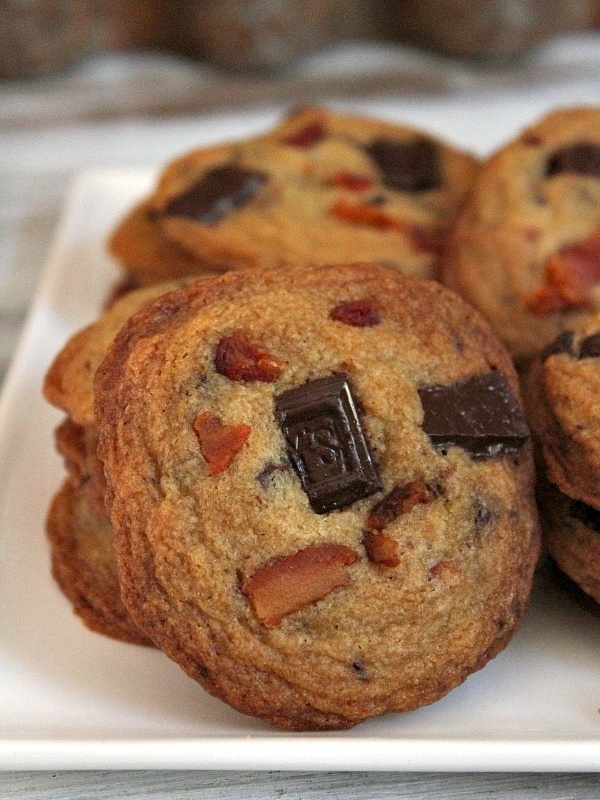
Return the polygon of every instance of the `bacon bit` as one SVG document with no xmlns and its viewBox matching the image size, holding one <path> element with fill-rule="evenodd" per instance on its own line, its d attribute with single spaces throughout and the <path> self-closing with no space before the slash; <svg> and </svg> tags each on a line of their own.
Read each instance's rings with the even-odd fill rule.
<svg viewBox="0 0 600 800">
<path fill-rule="evenodd" d="M 597 231 L 585 240 L 562 248 L 550 256 L 546 264 L 546 274 L 544 284 L 526 300 L 526 305 L 532 312 L 542 315 L 577 308 L 584 308 L 590 305 L 590 288 L 600 281 L 600 231 Z"/>
<path fill-rule="evenodd" d="M 330 183 L 334 186 L 352 191 L 360 192 L 371 188 L 374 182 L 370 176 L 341 171 L 334 174 L 330 179 Z"/>
<path fill-rule="evenodd" d="M 346 567 L 357 560 L 358 554 L 349 547 L 338 544 L 324 544 L 307 548 L 261 567 L 243 582 L 242 590 L 247 596 L 258 621 L 267 627 L 276 627 L 285 616 L 295 612 L 323 598 L 335 589 L 348 583 Z"/>
<path fill-rule="evenodd" d="M 460 579 L 460 570 L 455 562 L 450 560 L 443 560 L 430 567 L 428 574 L 430 580 L 440 580 L 450 585 L 456 585 Z"/>
<path fill-rule="evenodd" d="M 362 203 L 352 203 L 342 198 L 338 198 L 331 207 L 329 213 L 340 220 L 353 224 L 364 225 L 381 230 L 390 230 L 407 236 L 416 250 L 439 253 L 443 245 L 443 234 L 439 232 L 428 232 L 416 225 L 410 224 L 394 218 L 379 208 Z"/>
<path fill-rule="evenodd" d="M 417 251 L 428 252 L 438 254 L 442 254 L 446 239 L 446 231 L 439 230 L 435 231 L 427 231 L 416 225 L 407 226 L 407 233 L 412 243 Z"/>
<path fill-rule="evenodd" d="M 542 232 L 541 229 L 533 227 L 523 228 L 523 234 L 526 240 L 532 244 L 536 244 L 539 240 Z"/>
<path fill-rule="evenodd" d="M 431 502 L 436 498 L 437 494 L 432 487 L 428 486 L 425 481 L 410 481 L 402 486 L 396 486 L 380 501 L 372 508 L 367 520 L 369 530 L 379 532 L 403 513 L 407 513 L 418 504 L 426 504 Z"/>
<path fill-rule="evenodd" d="M 192 425 L 198 438 L 202 455 L 206 461 L 208 474 L 212 476 L 219 474 L 227 469 L 237 454 L 243 447 L 251 432 L 251 428 L 243 423 L 232 426 L 223 425 L 220 419 L 210 411 L 200 412 Z"/>
<path fill-rule="evenodd" d="M 367 297 L 359 300 L 343 302 L 334 307 L 329 313 L 329 317 L 335 321 L 339 321 L 345 324 L 357 327 L 371 327 L 381 323 L 381 316 L 373 301 Z"/>
<path fill-rule="evenodd" d="M 387 534 L 373 531 L 365 531 L 363 541 L 369 560 L 374 563 L 380 564 L 387 567 L 396 567 L 399 563 L 399 559 L 397 549 L 397 542 Z"/>
<path fill-rule="evenodd" d="M 326 134 L 324 123 L 320 119 L 307 124 L 305 127 L 283 139 L 283 143 L 290 146 L 302 148 L 307 148 L 311 147 L 320 141 Z"/>
<path fill-rule="evenodd" d="M 250 381 L 273 382 L 279 378 L 284 368 L 284 363 L 265 348 L 254 342 L 242 331 L 238 330 L 220 340 L 216 349 L 214 361 L 216 371 L 229 379 L 237 381 Z"/>
</svg>

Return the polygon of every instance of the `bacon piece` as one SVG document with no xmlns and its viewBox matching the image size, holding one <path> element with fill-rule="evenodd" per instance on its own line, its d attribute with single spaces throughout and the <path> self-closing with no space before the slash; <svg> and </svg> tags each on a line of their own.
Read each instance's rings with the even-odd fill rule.
<svg viewBox="0 0 600 800">
<path fill-rule="evenodd" d="M 223 425 L 220 419 L 210 411 L 200 412 L 192 425 L 197 435 L 202 455 L 206 461 L 208 474 L 212 476 L 219 474 L 227 469 L 237 454 L 243 447 L 251 432 L 251 428 L 247 425 L 242 423 L 233 426 Z"/>
<path fill-rule="evenodd" d="M 409 238 L 416 250 L 436 253 L 440 251 L 443 245 L 443 236 L 441 232 L 428 232 L 416 225 L 399 220 L 391 216 L 385 211 L 375 206 L 362 203 L 352 203 L 343 198 L 338 198 L 331 207 L 329 213 L 340 220 L 353 224 L 363 225 L 381 230 L 390 230 L 404 235 Z"/>
<path fill-rule="evenodd" d="M 349 583 L 346 567 L 357 560 L 358 554 L 350 548 L 344 545 L 330 543 L 308 547 L 261 567 L 244 581 L 242 590 L 248 598 L 254 613 L 259 621 L 267 627 L 274 627 L 280 624 L 283 618 L 323 598 L 335 589 Z"/>
<path fill-rule="evenodd" d="M 396 567 L 399 563 L 399 559 L 397 549 L 397 542 L 387 534 L 373 531 L 364 531 L 363 541 L 369 561 L 388 567 Z"/>
<path fill-rule="evenodd" d="M 301 148 L 308 148 L 313 146 L 326 136 L 325 124 L 320 120 L 315 120 L 296 132 L 283 139 L 283 143 L 290 146 Z"/>
<path fill-rule="evenodd" d="M 329 317 L 334 320 L 356 327 L 371 327 L 381 323 L 381 316 L 373 301 L 369 298 L 364 298 L 359 300 L 343 302 L 334 307 L 329 313 Z"/>
<path fill-rule="evenodd" d="M 367 190 L 373 185 L 374 181 L 370 176 L 344 171 L 340 171 L 331 176 L 330 183 L 334 186 L 346 189 L 350 191 L 354 191 L 358 192 Z"/>
<path fill-rule="evenodd" d="M 427 231 L 416 225 L 408 225 L 406 233 L 417 251 L 421 251 L 441 254 L 445 245 L 446 237 L 446 232 L 441 230 Z"/>
<path fill-rule="evenodd" d="M 436 498 L 437 494 L 432 487 L 428 486 L 425 481 L 410 481 L 402 486 L 395 486 L 383 499 L 373 506 L 367 520 L 367 526 L 369 530 L 379 532 L 403 513 L 408 513 L 415 505 L 430 503 Z"/>
<path fill-rule="evenodd" d="M 584 240 L 564 247 L 551 255 L 546 262 L 545 280 L 541 287 L 526 300 L 527 308 L 537 314 L 543 315 L 576 308 L 584 308 L 590 305 L 590 291 L 593 285 L 600 282 L 600 231 L 597 231 Z"/>
<path fill-rule="evenodd" d="M 273 382 L 279 378 L 284 368 L 284 363 L 265 348 L 251 340 L 244 331 L 238 330 L 222 338 L 217 345 L 214 361 L 216 371 L 229 379 L 237 381 L 250 381 Z"/>
</svg>

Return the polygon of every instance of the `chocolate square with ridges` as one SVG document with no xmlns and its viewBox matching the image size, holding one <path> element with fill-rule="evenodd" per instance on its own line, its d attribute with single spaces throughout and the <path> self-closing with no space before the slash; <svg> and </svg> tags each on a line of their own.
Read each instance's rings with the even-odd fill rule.
<svg viewBox="0 0 600 800">
<path fill-rule="evenodd" d="M 313 510 L 320 514 L 347 507 L 356 501 L 374 494 L 382 488 L 377 467 L 370 452 L 351 389 L 348 374 L 336 374 L 323 378 L 314 380 L 280 394 L 275 399 L 276 414 L 285 438 L 290 459 L 299 477 Z"/>
<path fill-rule="evenodd" d="M 505 376 L 498 372 L 491 372 L 451 384 L 426 386 L 418 390 L 424 412 L 423 429 L 437 449 L 454 445 L 464 449 L 474 458 L 491 458 L 516 453 L 529 437 L 530 433 L 518 402 Z"/>
</svg>

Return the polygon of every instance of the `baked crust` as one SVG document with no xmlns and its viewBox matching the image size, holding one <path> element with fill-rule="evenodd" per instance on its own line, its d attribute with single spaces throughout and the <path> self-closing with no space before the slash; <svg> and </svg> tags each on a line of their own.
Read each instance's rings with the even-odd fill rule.
<svg viewBox="0 0 600 800">
<path fill-rule="evenodd" d="M 506 646 L 526 609 L 539 545 L 530 443 L 511 455 L 474 459 L 461 447 L 435 448 L 424 430 L 418 387 L 451 383 L 490 371 L 503 373 L 516 399 L 520 393 L 511 359 L 478 314 L 439 284 L 407 278 L 392 270 L 369 263 L 303 269 L 234 271 L 168 294 L 139 313 L 121 330 L 95 378 L 95 409 L 108 484 L 107 503 L 113 525 L 123 601 L 131 614 L 161 648 L 208 691 L 243 712 L 292 730 L 344 728 L 383 712 L 409 710 L 438 699 Z M 275 398 L 287 390 L 341 371 L 348 376 L 360 413 L 361 424 L 378 467 L 382 489 L 329 513 L 315 513 L 288 460 L 284 438 L 274 413 Z M 417 480 L 436 488 L 384 528 L 398 550 L 398 567 L 371 562 L 362 540 L 371 510 L 396 484 Z M 315 560 L 322 566 L 331 557 L 338 572 L 323 596 L 321 575 L 312 601 L 274 616 L 258 614 L 252 598 L 264 604 L 285 576 Z M 238 330 L 284 369 L 272 380 L 257 367 L 256 376 L 241 381 L 214 367 L 217 345 Z M 211 471 L 193 423 L 204 413 L 217 417 L 227 431 L 250 428 L 250 436 L 223 469 Z M 375 304 L 381 321 L 365 328 L 337 320 L 330 310 L 366 298 Z"/>
</svg>

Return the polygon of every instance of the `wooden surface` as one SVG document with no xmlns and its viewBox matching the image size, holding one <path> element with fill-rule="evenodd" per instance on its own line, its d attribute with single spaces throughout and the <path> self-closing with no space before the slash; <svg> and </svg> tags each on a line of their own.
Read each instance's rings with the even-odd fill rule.
<svg viewBox="0 0 600 800">
<path fill-rule="evenodd" d="M 236 798 L 243 800 L 403 800 L 523 800 L 596 800 L 600 797 L 600 778 L 589 775 L 552 775 L 526 774 L 517 776 L 502 774 L 372 774 L 368 773 L 192 772 L 93 772 L 59 773 L 0 773 L 0 797 L 15 800 L 101 800 L 163 798 L 174 800 L 222 800 Z"/>
<path fill-rule="evenodd" d="M 51 80 L 0 86 L 0 382 L 13 353 L 62 208 L 67 187 L 76 171 L 92 167 L 114 168 L 158 165 L 187 146 L 201 120 L 194 117 L 195 112 L 215 109 L 229 97 L 237 105 L 244 97 L 236 81 L 178 63 L 164 63 L 159 58 L 156 62 L 96 63 Z M 214 772 L 0 772 L 0 798 L 79 800 L 86 798 L 183 798 L 265 800 L 321 800 L 407 798 L 427 800 L 482 799 L 493 796 L 494 800 L 591 800 L 600 798 L 600 778 L 592 774 L 441 774 Z M 346 100 L 355 91 L 360 96 L 374 87 L 386 94 L 401 87 L 412 97 L 425 86 L 429 92 L 487 86 L 483 77 L 460 65 L 431 62 L 423 70 L 420 58 L 409 52 L 403 68 L 390 65 L 388 52 L 381 56 L 383 68 L 379 73 L 363 73 L 354 82 L 346 67 L 327 82 L 320 72 L 318 59 L 301 74 L 277 80 L 272 92 L 264 81 L 251 83 L 260 102 L 302 99 L 314 85 L 323 95 L 338 90 Z M 600 40 L 586 39 L 580 43 L 581 63 L 574 64 L 560 48 L 549 65 L 547 55 L 514 76 L 514 85 L 540 84 L 544 76 L 562 81 L 581 75 L 600 84 Z M 506 74 L 488 76 L 490 86 L 506 85 Z M 415 82 L 398 78 L 421 73 Z M 361 54 L 361 63 L 367 64 L 372 55 Z M 309 78 L 313 69 L 317 82 Z M 175 111 L 184 116 L 169 117 Z"/>
</svg>

